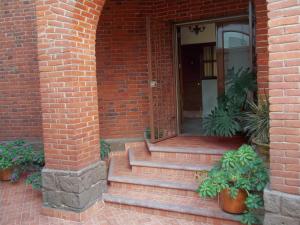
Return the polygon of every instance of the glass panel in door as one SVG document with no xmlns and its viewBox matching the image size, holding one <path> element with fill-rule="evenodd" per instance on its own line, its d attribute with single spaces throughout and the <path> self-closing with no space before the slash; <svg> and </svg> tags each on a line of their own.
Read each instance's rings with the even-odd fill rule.
<svg viewBox="0 0 300 225">
<path fill-rule="evenodd" d="M 235 71 L 235 73 L 241 70 L 252 69 L 252 61 L 250 37 L 249 26 L 248 20 L 247 22 L 237 22 L 219 25 L 218 28 L 217 46 L 218 50 L 219 76 L 218 83 L 220 94 L 226 92 L 226 82 Z"/>
</svg>

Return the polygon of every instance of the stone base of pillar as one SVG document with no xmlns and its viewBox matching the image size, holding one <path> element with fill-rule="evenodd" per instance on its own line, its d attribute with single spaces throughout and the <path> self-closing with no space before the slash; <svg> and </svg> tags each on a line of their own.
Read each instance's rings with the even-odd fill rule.
<svg viewBox="0 0 300 225">
<path fill-rule="evenodd" d="M 42 171 L 43 197 L 43 212 L 49 216 L 49 214 L 54 214 L 51 216 L 59 215 L 56 210 L 60 210 L 63 212 L 71 212 L 68 214 L 73 215 L 77 213 L 81 214 L 87 210 L 93 208 L 92 206 L 97 202 L 102 199 L 102 193 L 107 190 L 107 166 L 105 162 L 101 161 L 80 170 L 78 171 L 67 171 L 44 168 Z M 81 216 L 70 216 L 72 217 L 81 218 Z"/>
<path fill-rule="evenodd" d="M 281 192 L 272 190 L 268 188 L 267 187 L 264 191 L 264 199 L 265 209 L 266 211 L 264 221 L 264 225 L 300 225 L 300 196 L 298 195 L 294 195 Z"/>
</svg>

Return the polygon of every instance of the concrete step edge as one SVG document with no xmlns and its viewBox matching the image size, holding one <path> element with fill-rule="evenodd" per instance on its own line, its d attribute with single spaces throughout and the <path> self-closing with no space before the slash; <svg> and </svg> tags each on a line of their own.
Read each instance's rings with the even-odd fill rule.
<svg viewBox="0 0 300 225">
<path fill-rule="evenodd" d="M 141 178 L 137 177 L 121 176 L 111 176 L 107 178 L 109 182 L 115 182 L 120 183 L 133 184 L 137 185 L 150 186 L 164 188 L 174 189 L 190 191 L 195 191 L 198 187 L 198 185 L 196 184 L 179 183 L 177 182 L 165 181 L 157 179 Z"/>
<path fill-rule="evenodd" d="M 198 165 L 177 163 L 169 162 L 158 162 L 152 161 L 140 160 L 136 159 L 134 155 L 134 151 L 131 149 L 129 149 L 129 154 L 128 152 L 129 158 L 129 162 L 131 166 L 138 166 L 149 167 L 158 168 L 171 169 L 178 170 L 197 171 L 209 171 L 212 167 L 213 166 L 207 165 Z"/>
<path fill-rule="evenodd" d="M 103 200 L 106 202 L 121 204 L 133 206 L 149 208 L 168 211 L 176 212 L 185 214 L 189 214 L 199 216 L 203 216 L 207 217 L 237 221 L 239 220 L 239 216 L 226 213 L 219 209 L 198 208 L 190 206 L 174 204 L 163 203 L 156 200 L 144 200 L 131 198 L 118 195 L 108 194 L 110 193 L 104 193 L 103 196 Z"/>
<path fill-rule="evenodd" d="M 224 153 L 225 152 L 229 150 L 215 149 L 203 147 L 172 147 L 158 146 L 149 142 L 149 140 L 145 140 L 146 144 L 147 147 L 150 152 L 157 152 L 176 153 L 197 154 L 217 155 L 223 155 Z"/>
<path fill-rule="evenodd" d="M 196 184 L 190 183 L 182 183 L 176 182 L 166 181 L 159 179 L 155 179 L 143 178 L 135 176 L 118 176 L 114 175 L 114 169 L 115 163 L 116 163 L 114 158 L 112 158 L 110 162 L 109 170 L 108 175 L 108 181 L 110 182 L 114 182 L 132 184 L 148 186 L 160 187 L 165 188 L 175 189 L 191 191 L 195 191 L 198 187 L 199 186 L 195 183 Z"/>
</svg>

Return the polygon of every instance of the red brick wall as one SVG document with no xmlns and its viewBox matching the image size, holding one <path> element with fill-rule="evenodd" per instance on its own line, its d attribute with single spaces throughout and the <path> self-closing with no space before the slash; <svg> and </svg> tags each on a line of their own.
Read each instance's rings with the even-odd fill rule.
<svg viewBox="0 0 300 225">
<path fill-rule="evenodd" d="M 256 37 L 256 53 L 257 75 L 258 91 L 260 94 L 267 95 L 268 93 L 268 57 L 269 53 L 268 48 L 268 27 L 267 8 L 267 4 L 266 0 L 254 0 L 255 9 L 256 23 L 256 29 L 255 33 Z"/>
<path fill-rule="evenodd" d="M 180 1 L 164 0 L 157 0 L 153 2 L 154 11 L 153 16 L 158 19 L 174 21 L 174 22 L 189 21 L 205 19 L 220 17 L 226 16 L 239 15 L 246 12 L 248 5 L 248 1 L 242 0 L 226 0 L 222 1 L 206 0 L 184 0 Z"/>
<path fill-rule="evenodd" d="M 242 0 L 227 0 L 223 1 L 201 0 L 194 1 L 188 0 L 178 1 L 164 0 L 148 1 L 129 0 L 125 1 L 115 0 L 108 0 L 105 5 L 98 27 L 97 34 L 97 44 L 96 48 L 97 56 L 97 73 L 99 104 L 100 132 L 103 138 L 137 137 L 142 135 L 149 122 L 149 113 L 148 90 L 147 81 L 148 77 L 147 70 L 147 52 L 146 39 L 145 16 L 151 14 L 151 18 L 160 21 L 165 21 L 176 22 L 197 20 L 236 15 L 247 13 L 248 1 Z M 256 0 L 257 20 L 257 60 L 259 64 L 258 69 L 258 78 L 260 91 L 267 86 L 267 23 L 266 4 L 265 0 Z M 173 73 L 172 48 L 168 54 L 163 54 L 165 57 L 164 61 L 165 69 L 170 75 L 170 79 L 172 79 Z M 172 40 L 171 34 L 165 43 L 171 46 Z"/>
<path fill-rule="evenodd" d="M 97 55 L 97 73 L 99 105 L 100 132 L 102 138 L 112 138 L 133 137 L 142 136 L 143 132 L 149 121 L 148 88 L 147 58 L 145 18 L 148 11 L 149 5 L 147 1 L 133 0 L 119 1 L 121 0 L 107 0 L 98 24 L 96 49 Z"/>
<path fill-rule="evenodd" d="M 269 28 L 268 32 L 269 36 L 269 81 L 270 109 L 271 127 L 270 131 L 271 147 L 271 187 L 272 189 L 295 194 L 300 194 L 300 101 L 300 33 L 300 18 L 299 14 L 300 10 L 300 5 L 299 1 L 293 0 L 281 0 L 277 1 L 268 1 Z"/>
<path fill-rule="evenodd" d="M 90 0 L 72 1 L 54 0 L 50 1 L 46 0 L 37 0 L 38 53 L 40 76 L 40 83 L 43 123 L 43 135 L 46 165 L 47 168 L 70 170 L 78 170 L 99 160 L 99 134 L 98 103 L 96 73 L 95 48 L 96 30 L 100 13 L 102 9 L 103 0 Z"/>
<path fill-rule="evenodd" d="M 188 1 L 171 1 L 167 0 L 147 1 L 129 0 L 125 1 L 115 0 L 107 0 L 98 25 L 97 40 L 97 75 L 99 98 L 100 134 L 104 138 L 139 137 L 149 122 L 149 116 L 147 60 L 145 16 L 151 14 L 153 18 L 166 21 L 182 21 L 197 20 L 239 14 L 246 11 L 248 5 L 247 1 L 230 0 L 217 2 L 208 0 Z M 30 1 L 1 1 L 1 18 L 5 23 L 0 23 L 1 29 L 5 31 L 0 34 L 5 36 L 1 37 L 0 42 L 1 59 L 0 82 L 1 105 L 0 110 L 0 139 L 7 139 L 17 137 L 26 137 L 30 138 L 41 137 L 41 121 L 38 72 L 36 58 L 36 36 L 34 3 Z M 258 77 L 260 87 L 265 87 L 267 74 L 266 27 L 266 8 L 264 0 L 256 0 L 257 20 L 257 49 L 259 66 Z M 172 73 L 172 60 L 169 56 L 167 69 Z M 12 14 L 20 16 L 12 19 Z M 24 21 L 23 26 L 19 26 L 20 21 Z M 53 22 L 49 26 L 56 26 Z"/>
<path fill-rule="evenodd" d="M 19 138 L 34 139 L 40 139 L 42 134 L 41 127 L 41 110 L 40 103 L 39 80 L 37 57 L 37 35 L 36 30 L 35 1 L 31 0 L 11 0 L 9 1 L 0 1 L 0 140 L 6 140 Z"/>
</svg>

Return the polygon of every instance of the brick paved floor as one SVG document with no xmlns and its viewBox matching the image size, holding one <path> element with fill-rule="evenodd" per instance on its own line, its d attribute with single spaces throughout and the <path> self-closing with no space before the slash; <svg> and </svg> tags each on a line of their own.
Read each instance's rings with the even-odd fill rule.
<svg viewBox="0 0 300 225">
<path fill-rule="evenodd" d="M 27 186 L 22 182 L 15 184 L 0 181 L 0 225 L 77 225 L 81 224 L 88 225 L 197 225 L 210 225 L 197 222 L 188 221 L 184 220 L 146 214 L 133 211 L 125 210 L 103 205 L 97 214 L 83 223 L 72 222 L 54 218 L 48 217 L 41 215 L 41 206 L 42 202 L 40 193 L 31 189 L 31 187 Z"/>
</svg>

